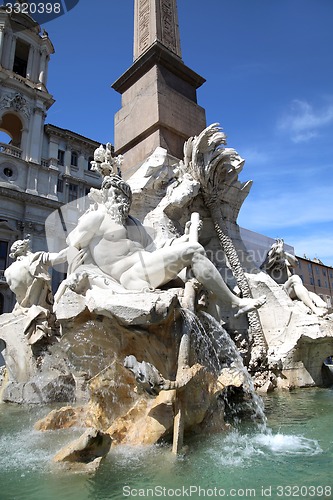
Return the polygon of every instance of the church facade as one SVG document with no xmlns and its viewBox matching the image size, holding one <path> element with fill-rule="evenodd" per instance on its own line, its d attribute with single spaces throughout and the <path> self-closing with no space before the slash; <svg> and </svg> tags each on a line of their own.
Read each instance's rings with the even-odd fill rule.
<svg viewBox="0 0 333 500">
<path fill-rule="evenodd" d="M 100 181 L 99 175 L 90 169 L 93 154 L 99 143 L 68 130 L 46 123 L 47 111 L 55 101 L 47 88 L 47 75 L 50 58 L 55 51 L 48 36 L 32 18 L 24 14 L 8 14 L 2 5 L 0 12 L 0 204 L 0 313 L 11 311 L 15 301 L 4 277 L 4 270 L 10 263 L 9 250 L 13 241 L 31 235 L 32 250 L 47 250 L 45 230 L 45 221 L 49 214 L 59 208 L 62 204 L 78 200 L 86 195 L 91 186 L 99 187 Z"/>
</svg>

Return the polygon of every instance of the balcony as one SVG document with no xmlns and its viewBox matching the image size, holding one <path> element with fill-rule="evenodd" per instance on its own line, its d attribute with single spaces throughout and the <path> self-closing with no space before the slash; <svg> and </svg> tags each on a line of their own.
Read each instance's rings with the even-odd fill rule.
<svg viewBox="0 0 333 500">
<path fill-rule="evenodd" d="M 0 153 L 3 153 L 7 155 L 12 156 L 16 158 L 21 158 L 22 156 L 22 150 L 16 147 L 9 144 L 1 143 L 0 141 Z"/>
</svg>

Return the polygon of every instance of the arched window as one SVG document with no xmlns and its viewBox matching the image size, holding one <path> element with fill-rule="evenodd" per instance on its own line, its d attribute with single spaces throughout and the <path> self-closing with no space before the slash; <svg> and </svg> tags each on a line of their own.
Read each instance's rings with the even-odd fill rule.
<svg viewBox="0 0 333 500">
<path fill-rule="evenodd" d="M 2 133 L 2 138 L 6 139 L 5 143 L 20 149 L 21 144 L 22 130 L 23 126 L 21 121 L 19 117 L 15 114 L 11 113 L 6 113 L 2 118 L 0 125 L 0 130 L 3 134 Z"/>
<path fill-rule="evenodd" d="M 72 151 L 71 156 L 71 166 L 73 166 L 77 167 L 78 165 L 78 153 L 76 151 Z"/>
</svg>

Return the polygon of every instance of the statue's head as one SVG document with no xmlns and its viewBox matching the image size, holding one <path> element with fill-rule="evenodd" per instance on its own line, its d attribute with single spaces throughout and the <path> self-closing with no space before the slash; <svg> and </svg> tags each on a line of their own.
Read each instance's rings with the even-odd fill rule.
<svg viewBox="0 0 333 500">
<path fill-rule="evenodd" d="M 130 208 L 132 200 L 132 194 L 130 186 L 120 177 L 116 175 L 104 177 L 102 185 L 102 190 L 105 196 L 104 203 L 109 211 L 117 220 L 120 215 L 120 220 L 118 221 L 124 222 L 128 215 Z"/>
<path fill-rule="evenodd" d="M 119 190 L 125 195 L 131 205 L 132 197 L 132 192 L 130 187 L 128 183 L 125 182 L 122 178 L 117 175 L 114 175 L 110 176 L 105 176 L 102 184 L 102 189 L 106 189 L 107 190 L 111 188 L 112 187 Z"/>
<path fill-rule="evenodd" d="M 18 240 L 11 245 L 9 257 L 13 259 L 16 259 L 24 254 L 25 256 L 30 249 L 30 237 L 25 238 L 27 239 L 22 240 Z"/>
</svg>

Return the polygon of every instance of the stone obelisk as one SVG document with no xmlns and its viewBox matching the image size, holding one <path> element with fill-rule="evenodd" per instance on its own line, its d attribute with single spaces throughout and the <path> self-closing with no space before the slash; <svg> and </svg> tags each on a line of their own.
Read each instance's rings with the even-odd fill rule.
<svg viewBox="0 0 333 500">
<path fill-rule="evenodd" d="M 159 146 L 165 148 L 170 156 L 181 159 L 183 155 L 183 143 L 191 136 L 199 134 L 206 126 L 205 110 L 197 104 L 197 89 L 206 81 L 182 62 L 176 0 L 135 0 L 134 45 L 134 61 L 132 66 L 111 86 L 122 95 L 122 106 L 115 116 L 115 135 L 114 142 L 115 152 L 124 156 L 123 174 L 126 179 L 136 171 L 147 157 Z"/>
</svg>

